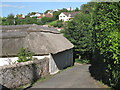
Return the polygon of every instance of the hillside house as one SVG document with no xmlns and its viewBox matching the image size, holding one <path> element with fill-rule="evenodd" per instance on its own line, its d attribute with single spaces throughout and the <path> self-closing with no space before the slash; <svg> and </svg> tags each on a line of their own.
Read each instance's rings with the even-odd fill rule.
<svg viewBox="0 0 120 90">
<path fill-rule="evenodd" d="M 72 7 L 66 9 L 69 11 L 73 11 Z"/>
<path fill-rule="evenodd" d="M 73 65 L 73 53 L 72 48 L 73 50 L 73 44 L 69 41 L 61 34 L 56 29 L 52 28 L 44 27 L 36 25 L 15 25 L 11 26 L 0 26 L 0 28 L 2 28 L 0 35 L 0 39 L 1 43 L 0 42 L 0 47 L 3 47 L 1 48 L 0 48 L 2 52 L 0 54 L 0 64 L 1 66 L 6 65 L 12 64 L 14 62 L 18 60 L 17 54 L 20 50 L 22 48 L 27 48 L 31 51 L 35 53 L 34 58 L 41 59 L 45 57 L 48 57 L 49 59 L 49 72 L 50 74 L 54 74 L 68 66 Z"/>
<path fill-rule="evenodd" d="M 73 17 L 79 13 L 80 12 L 62 12 L 59 16 L 59 20 L 66 21 L 68 21 L 72 19 L 73 18 L 75 18 Z"/>
<path fill-rule="evenodd" d="M 18 14 L 14 16 L 14 18 L 18 18 L 23 19 L 25 18 L 25 15 L 21 14 Z"/>
<path fill-rule="evenodd" d="M 40 15 L 42 16 L 38 16 L 37 19 L 40 19 L 44 17 L 52 18 L 53 16 L 53 10 L 48 11 L 45 15 L 44 13 Z"/>
<path fill-rule="evenodd" d="M 29 17 L 38 17 L 42 15 L 39 13 L 34 14 L 36 15 L 32 15 Z"/>
</svg>

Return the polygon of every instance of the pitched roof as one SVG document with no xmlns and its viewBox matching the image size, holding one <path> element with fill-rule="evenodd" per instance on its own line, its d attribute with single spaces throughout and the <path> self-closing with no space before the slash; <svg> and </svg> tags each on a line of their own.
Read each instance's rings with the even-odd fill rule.
<svg viewBox="0 0 120 90">
<path fill-rule="evenodd" d="M 29 50 L 33 52 L 37 55 L 43 55 L 51 53 L 54 54 L 67 50 L 73 48 L 73 44 L 72 44 L 61 34 L 55 29 L 53 28 L 44 27 L 36 25 L 18 25 L 14 26 L 2 26 L 0 28 L 2 27 L 2 33 L 0 33 L 0 40 L 2 40 L 2 44 L 1 42 L 0 45 L 2 48 L 2 53 L 0 53 L 0 56 L 16 56 L 18 52 L 19 52 L 22 47 L 24 48 L 28 48 Z"/>
<path fill-rule="evenodd" d="M 81 12 L 61 12 L 63 13 L 67 16 L 71 15 L 71 17 L 73 17 Z"/>
<path fill-rule="evenodd" d="M 46 17 L 52 18 L 54 16 L 50 14 L 45 14 L 45 18 Z"/>
</svg>

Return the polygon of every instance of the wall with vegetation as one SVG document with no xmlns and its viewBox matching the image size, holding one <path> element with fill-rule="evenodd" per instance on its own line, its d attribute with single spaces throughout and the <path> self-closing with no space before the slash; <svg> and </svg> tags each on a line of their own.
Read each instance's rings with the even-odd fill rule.
<svg viewBox="0 0 120 90">
<path fill-rule="evenodd" d="M 1 66 L 0 69 L 0 84 L 8 88 L 13 88 L 21 86 L 26 84 L 35 82 L 36 80 L 42 77 L 44 77 L 49 74 L 49 59 L 47 58 L 43 58 L 45 59 L 31 61 L 25 62 L 20 63 L 7 66 Z"/>
</svg>

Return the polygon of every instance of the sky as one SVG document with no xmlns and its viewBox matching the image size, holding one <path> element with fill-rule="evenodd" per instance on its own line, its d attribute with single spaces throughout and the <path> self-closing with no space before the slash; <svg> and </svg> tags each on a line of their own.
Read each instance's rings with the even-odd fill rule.
<svg viewBox="0 0 120 90">
<path fill-rule="evenodd" d="M 2 17 L 6 17 L 11 13 L 15 15 L 18 14 L 22 14 L 26 15 L 31 12 L 38 12 L 43 13 L 47 10 L 52 10 L 50 9 L 54 10 L 59 9 L 72 7 L 74 10 L 77 6 L 79 9 L 82 4 L 87 4 L 88 1 L 91 1 L 89 0 L 85 1 L 81 0 L 83 1 L 72 0 L 75 1 L 76 2 L 72 2 L 73 1 L 69 2 L 67 1 L 69 0 L 59 0 L 55 2 L 52 2 L 56 0 L 52 0 L 51 2 L 48 2 L 48 0 L 44 0 L 45 1 L 47 2 L 42 2 L 43 0 L 41 1 L 35 0 L 34 2 L 31 0 L 31 1 L 29 0 L 29 2 L 24 2 L 25 0 L 23 1 L 24 0 L 19 0 L 21 1 L 23 2 L 18 2 L 20 1 L 18 0 L 17 2 L 14 2 L 14 0 L 10 0 L 8 1 L 12 1 L 10 2 L 7 1 L 9 0 L 4 0 L 4 3 L 3 1 L 1 5 L 0 3 L 0 7 L 2 10 L 1 14 L 0 16 Z"/>
</svg>

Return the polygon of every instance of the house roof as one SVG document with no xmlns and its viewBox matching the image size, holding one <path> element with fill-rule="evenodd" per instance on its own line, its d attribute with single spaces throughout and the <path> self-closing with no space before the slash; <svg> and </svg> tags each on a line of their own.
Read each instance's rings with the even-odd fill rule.
<svg viewBox="0 0 120 90">
<path fill-rule="evenodd" d="M 79 13 L 81 12 L 61 12 L 63 13 L 67 16 L 71 15 L 71 17 L 73 17 Z"/>
<path fill-rule="evenodd" d="M 0 44 L 1 48 L 2 46 L 2 53 L 0 53 L 0 57 L 2 56 L 6 57 L 9 56 L 16 56 L 18 52 L 19 52 L 22 47 L 24 48 L 28 48 L 29 50 L 33 52 L 37 55 L 43 55 L 51 53 L 54 54 L 73 48 L 73 44 L 69 42 L 66 38 L 55 29 L 53 28 L 44 27 L 36 25 L 18 25 L 14 26 L 2 26 L 0 28 L 2 27 L 2 33 L 0 33 L 0 40 L 3 42 L 1 43 Z"/>
<path fill-rule="evenodd" d="M 50 14 L 45 14 L 45 18 L 46 17 L 52 18 L 54 16 Z"/>
</svg>

